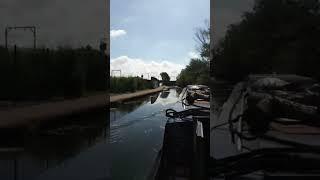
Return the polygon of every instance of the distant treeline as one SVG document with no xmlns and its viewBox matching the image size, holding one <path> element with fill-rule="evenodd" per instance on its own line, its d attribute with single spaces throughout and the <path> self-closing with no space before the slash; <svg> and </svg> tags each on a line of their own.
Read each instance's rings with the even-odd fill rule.
<svg viewBox="0 0 320 180">
<path fill-rule="evenodd" d="M 241 80 L 250 73 L 290 73 L 308 76 L 320 79 L 320 48 L 319 44 L 320 40 L 320 2 L 316 0 L 256 0 L 253 10 L 242 15 L 242 20 L 238 23 L 230 25 L 224 38 L 217 42 L 213 51 L 212 66 L 212 75 L 217 78 L 235 81 Z"/>
<path fill-rule="evenodd" d="M 61 97 L 70 98 L 79 97 L 91 92 L 102 91 L 106 91 L 108 83 L 106 56 L 99 51 L 93 49 L 89 47 L 76 49 L 66 48 L 59 48 L 52 50 L 44 48 L 42 49 L 27 49 L 19 48 L 7 50 L 6 48 L 0 46 L 0 81 L 1 85 L 0 92 L 0 100 L 28 100 L 49 99 L 55 97 Z"/>
<path fill-rule="evenodd" d="M 130 92 L 134 92 L 138 90 L 150 89 L 153 88 L 151 81 L 148 81 L 139 77 L 110 77 L 110 92 L 113 93 L 121 93 Z"/>
</svg>

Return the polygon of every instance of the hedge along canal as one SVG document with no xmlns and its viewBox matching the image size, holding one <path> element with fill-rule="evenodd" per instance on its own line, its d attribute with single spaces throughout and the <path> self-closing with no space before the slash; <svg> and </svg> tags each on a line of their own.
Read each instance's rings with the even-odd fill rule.
<svg viewBox="0 0 320 180">
<path fill-rule="evenodd" d="M 129 101 L 114 105 L 110 111 L 110 135 L 111 165 L 112 163 L 111 172 L 111 176 L 113 180 L 122 179 L 146 179 L 150 172 L 157 155 L 162 146 L 164 130 L 167 119 L 165 115 L 165 110 L 169 108 L 173 108 L 177 110 L 182 110 L 182 105 L 178 101 L 181 94 L 175 89 L 170 89 L 170 91 L 165 91 Z"/>
</svg>

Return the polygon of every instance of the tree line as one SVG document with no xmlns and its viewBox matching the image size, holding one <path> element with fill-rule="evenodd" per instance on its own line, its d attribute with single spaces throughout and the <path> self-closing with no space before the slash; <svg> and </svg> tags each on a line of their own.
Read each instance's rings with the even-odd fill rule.
<svg viewBox="0 0 320 180">
<path fill-rule="evenodd" d="M 241 80 L 250 74 L 276 73 L 295 74 L 312 77 L 319 80 L 320 78 L 320 71 L 318 70 L 320 66 L 320 47 L 318 44 L 320 40 L 320 2 L 316 0 L 256 0 L 252 10 L 243 13 L 241 19 L 238 23 L 230 24 L 223 38 L 219 40 L 213 38 L 214 48 L 210 50 L 210 31 L 210 27 L 201 28 L 196 32 L 195 36 L 199 43 L 199 48 L 200 58 L 192 59 L 185 69 L 182 70 L 177 79 L 178 85 L 183 86 L 190 84 L 209 84 L 209 77 L 206 73 L 217 79 L 232 81 L 237 81 Z M 210 59 L 210 51 L 212 56 Z"/>
<path fill-rule="evenodd" d="M 313 77 L 320 80 L 320 72 L 318 69 L 320 66 L 320 48 L 319 44 L 320 36 L 320 4 L 318 0 L 256 0 L 253 10 L 243 14 L 240 22 L 229 26 L 225 35 L 219 42 L 215 42 L 215 47 L 212 51 L 213 56 L 211 60 L 213 68 L 211 75 L 217 78 L 233 81 L 237 81 L 252 73 L 289 73 Z"/>
<path fill-rule="evenodd" d="M 29 100 L 48 99 L 56 97 L 71 98 L 85 96 L 86 94 L 98 91 L 106 91 L 108 82 L 106 59 L 108 58 L 105 54 L 88 46 L 76 49 L 66 48 L 61 47 L 54 50 L 45 48 L 39 49 L 32 49 L 18 48 L 15 50 L 9 50 L 3 47 L 0 47 L 0 81 L 1 85 L 0 92 L 0 100 Z"/>
<path fill-rule="evenodd" d="M 110 77 L 110 92 L 113 93 L 121 93 L 134 92 L 140 90 L 148 89 L 152 89 L 152 82 L 142 78 L 143 77 Z"/>
</svg>

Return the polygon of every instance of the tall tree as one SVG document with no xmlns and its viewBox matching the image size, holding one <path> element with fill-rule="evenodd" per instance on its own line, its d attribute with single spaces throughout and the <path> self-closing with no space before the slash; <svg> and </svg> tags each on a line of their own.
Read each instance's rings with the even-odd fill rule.
<svg viewBox="0 0 320 180">
<path fill-rule="evenodd" d="M 170 77 L 167 72 L 161 72 L 160 75 L 163 81 L 165 82 L 169 82 L 170 81 Z"/>
<path fill-rule="evenodd" d="M 195 33 L 195 39 L 198 44 L 198 45 L 197 49 L 200 55 L 203 60 L 209 61 L 210 57 L 210 25 L 208 21 L 206 19 L 205 23 L 205 27 L 197 28 L 197 29 Z"/>
<path fill-rule="evenodd" d="M 194 84 L 201 84 L 208 85 L 209 83 L 209 72 L 210 68 L 209 64 L 210 54 L 210 30 L 208 21 L 205 21 L 205 27 L 198 28 L 195 33 L 195 40 L 197 41 L 198 45 L 197 49 L 200 55 L 200 58 L 195 58 L 191 59 L 190 63 L 186 66 L 186 68 L 181 71 L 177 78 L 177 83 L 178 85 L 183 87 L 187 85 Z"/>
</svg>

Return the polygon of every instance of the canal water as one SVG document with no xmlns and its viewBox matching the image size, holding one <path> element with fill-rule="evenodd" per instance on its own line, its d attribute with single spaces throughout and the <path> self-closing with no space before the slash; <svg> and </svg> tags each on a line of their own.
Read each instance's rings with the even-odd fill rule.
<svg viewBox="0 0 320 180">
<path fill-rule="evenodd" d="M 172 108 L 176 110 L 182 110 L 182 106 L 179 97 L 182 92 L 175 89 L 171 89 L 167 92 L 163 92 L 132 101 L 113 106 L 110 112 L 110 145 L 112 153 L 111 161 L 112 165 L 111 170 L 111 175 L 113 180 L 128 179 L 144 180 L 149 175 L 159 151 L 161 149 L 163 140 L 164 130 L 167 119 L 165 115 L 165 109 Z"/>
<path fill-rule="evenodd" d="M 110 109 L 98 110 L 88 113 L 56 120 L 49 123 L 31 128 L 27 131 L 0 130 L 0 180 L 61 180 L 68 179 L 85 180 L 89 179 L 96 180 L 138 179 L 141 180 L 148 176 L 158 152 L 162 145 L 162 140 L 166 121 L 165 110 L 169 108 L 180 110 L 183 106 L 179 102 L 179 91 L 172 89 L 167 92 L 162 92 L 141 98 L 113 105 Z"/>
<path fill-rule="evenodd" d="M 105 109 L 66 118 L 55 120 L 45 125 L 40 125 L 27 131 L 17 130 L 14 133 L 12 129 L 8 130 L 0 129 L 0 180 L 27 180 L 38 179 L 36 180 L 65 179 L 110 179 L 110 157 L 108 141 L 109 137 L 109 117 L 107 109 Z"/>
</svg>

